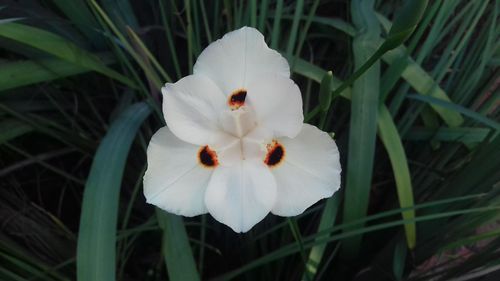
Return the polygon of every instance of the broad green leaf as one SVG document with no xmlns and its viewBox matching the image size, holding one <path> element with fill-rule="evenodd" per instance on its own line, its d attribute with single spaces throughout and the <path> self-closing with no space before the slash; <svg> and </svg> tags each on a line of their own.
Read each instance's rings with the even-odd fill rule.
<svg viewBox="0 0 500 281">
<path fill-rule="evenodd" d="M 326 75 L 326 71 L 303 60 L 297 60 L 297 64 L 295 70 L 298 73 L 316 81 L 319 83 L 321 78 L 319 77 L 324 77 Z M 382 120 L 382 118 L 379 114 L 376 118 L 376 122 L 381 126 L 381 125 L 385 128 L 391 128 L 394 124 L 392 118 L 389 120 Z M 407 192 L 411 192 L 411 181 L 410 184 L 405 186 L 397 186 L 398 190 L 398 194 L 405 191 L 400 191 L 400 189 L 405 190 Z M 352 97 L 351 88 L 347 88 L 340 94 L 349 99 Z M 400 206 L 403 207 L 409 203 L 407 196 L 402 196 L 404 197 L 399 197 L 400 201 Z M 334 77 L 333 82 L 334 85 L 338 85 L 340 84 L 339 80 Z M 383 142 L 387 151 L 397 149 L 390 147 Z M 407 235 L 411 235 L 415 236 L 415 231 L 410 229 Z M 407 237 L 407 242 L 415 241 L 415 237 Z M 395 174 L 398 171 L 399 167 L 393 170 Z M 398 134 L 393 137 L 397 137 L 401 143 L 399 135 Z M 404 184 L 404 179 L 400 184 Z M 406 178 L 403 174 L 402 179 Z M 408 245 L 410 246 L 413 244 L 409 243 Z M 399 149 L 402 149 L 402 143 L 401 146 Z M 397 176 L 394 177 L 401 177 L 401 175 Z M 409 179 L 409 172 L 407 178 Z M 394 132 L 397 133 L 397 130 Z M 367 87 L 369 88 L 369 84 Z M 412 199 L 413 202 L 413 196 Z"/>
<path fill-rule="evenodd" d="M 167 269 L 169 280 L 174 281 L 196 281 L 200 280 L 197 272 L 195 263 L 189 243 L 187 234 L 181 217 L 176 215 L 170 214 L 157 208 L 156 213 L 159 225 L 163 230 L 162 243 L 163 241 L 162 249 Z"/>
<path fill-rule="evenodd" d="M 351 111 L 348 152 L 345 195 L 343 214 L 343 222 L 347 223 L 363 218 L 367 214 L 370 193 L 374 158 L 378 109 L 379 98 L 380 62 L 375 62 L 366 72 L 355 81 L 352 88 Z M 356 0 L 351 2 L 351 10 L 353 21 L 361 33 L 355 37 L 352 43 L 355 67 L 360 69 L 376 51 L 372 42 L 379 39 L 380 28 L 374 12 L 374 0 L 366 1 Z M 358 253 L 361 245 L 362 235 L 351 237 L 342 242 L 342 252 L 349 258 L 354 258 Z"/>
<path fill-rule="evenodd" d="M 126 161 L 130 148 L 140 126 L 151 111 L 150 107 L 145 103 L 138 103 L 131 106 L 114 121 L 106 135 L 97 149 L 85 187 L 83 198 L 78 240 L 77 255 L 77 276 L 79 281 L 115 280 L 116 260 L 116 241 L 118 208 L 120 189 Z"/>
<path fill-rule="evenodd" d="M 389 156 L 395 179 L 400 206 L 403 208 L 412 207 L 414 204 L 413 191 L 408 163 L 403 145 L 395 124 L 386 106 L 382 105 L 379 109 L 379 115 L 377 120 L 378 126 L 378 132 L 384 146 Z M 416 227 L 415 223 L 405 224 L 407 244 L 410 249 L 414 248 L 416 244 Z M 402 213 L 403 219 L 410 220 L 415 217 L 415 213 L 413 210 L 409 210 Z"/>
<path fill-rule="evenodd" d="M 25 44 L 31 47 L 45 52 L 61 59 L 100 73 L 119 81 L 131 87 L 135 87 L 134 83 L 126 77 L 110 68 L 109 68 L 96 56 L 80 48 L 71 42 L 56 34 L 34 27 L 17 23 L 9 23 L 0 25 L 0 37 L 5 37 L 20 43 Z"/>
<path fill-rule="evenodd" d="M 383 44 L 382 48 L 392 49 L 404 43 L 408 37 L 412 34 L 420 20 L 425 10 L 429 0 L 409 0 L 400 12 L 398 12 L 388 36 L 387 40 Z"/>
<path fill-rule="evenodd" d="M 83 73 L 90 71 L 89 69 L 73 63 L 57 58 L 50 58 L 46 59 L 9 62 L 0 65 L 0 91 L 2 91 L 15 88 L 57 79 Z M 102 59 L 103 63 L 107 64 L 113 61 L 111 57 L 107 56 L 103 56 Z"/>
</svg>

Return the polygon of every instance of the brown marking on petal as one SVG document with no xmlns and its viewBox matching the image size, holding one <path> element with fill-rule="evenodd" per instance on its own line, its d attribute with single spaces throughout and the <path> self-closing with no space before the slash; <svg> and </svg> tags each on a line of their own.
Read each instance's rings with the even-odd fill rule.
<svg viewBox="0 0 500 281">
<path fill-rule="evenodd" d="M 275 140 L 274 140 L 269 144 L 267 146 L 267 153 L 265 158 L 264 161 L 265 164 L 272 168 L 277 166 L 282 163 L 285 157 L 285 150 L 284 146 Z"/>
<path fill-rule="evenodd" d="M 235 110 L 239 108 L 245 104 L 245 101 L 247 93 L 246 89 L 242 89 L 244 88 L 233 91 L 233 93 L 229 96 L 228 103 L 229 107 L 233 110 Z"/>
<path fill-rule="evenodd" d="M 218 161 L 217 155 L 215 151 L 209 148 L 208 144 L 207 146 L 202 146 L 199 151 L 198 154 L 198 158 L 199 162 L 203 167 L 210 168 L 214 168 L 219 164 Z"/>
</svg>

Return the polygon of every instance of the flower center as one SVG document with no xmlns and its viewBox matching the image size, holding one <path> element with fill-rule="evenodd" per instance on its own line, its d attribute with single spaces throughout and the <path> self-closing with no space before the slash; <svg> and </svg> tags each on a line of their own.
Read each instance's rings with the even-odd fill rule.
<svg viewBox="0 0 500 281">
<path fill-rule="evenodd" d="M 264 160 L 264 163 L 270 167 L 275 167 L 281 163 L 282 163 L 285 156 L 285 150 L 282 144 L 281 144 L 275 140 L 274 140 L 269 144 L 267 146 L 267 152 L 266 156 Z"/>
<path fill-rule="evenodd" d="M 247 106 L 241 106 L 240 108 L 232 110 L 223 111 L 220 116 L 219 121 L 222 126 L 223 130 L 227 133 L 235 137 L 240 138 L 244 137 L 248 133 L 257 126 L 257 123 L 255 114 L 251 108 Z"/>
<path fill-rule="evenodd" d="M 240 89 L 233 91 L 233 93 L 229 96 L 228 103 L 228 104 L 231 109 L 232 110 L 236 110 L 238 109 L 245 104 L 246 94 L 247 96 L 247 91 L 244 89 Z"/>
<path fill-rule="evenodd" d="M 204 146 L 202 146 L 199 151 L 198 154 L 199 163 L 203 166 L 207 168 L 214 168 L 219 164 L 216 152 L 214 150 L 210 149 L 208 145 Z"/>
</svg>

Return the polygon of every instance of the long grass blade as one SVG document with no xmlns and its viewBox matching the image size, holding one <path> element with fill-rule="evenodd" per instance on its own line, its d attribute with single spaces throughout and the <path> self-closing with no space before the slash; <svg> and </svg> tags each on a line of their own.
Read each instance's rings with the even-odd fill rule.
<svg viewBox="0 0 500 281">
<path fill-rule="evenodd" d="M 348 158 L 344 206 L 343 221 L 347 223 L 356 220 L 365 216 L 367 211 L 370 191 L 375 147 L 377 114 L 378 106 L 373 106 L 379 102 L 379 92 L 380 63 L 377 62 L 354 83 L 352 89 L 351 116 L 349 137 Z M 351 3 L 353 20 L 358 29 L 363 31 L 353 39 L 353 50 L 355 61 L 355 66 L 359 69 L 372 55 L 376 49 L 368 48 L 374 40 L 378 40 L 380 31 L 373 9 L 374 1 L 364 1 L 356 0 Z M 360 248 L 362 236 L 356 236 L 342 242 L 342 252 L 348 257 L 353 258 L 357 255 Z"/>
<path fill-rule="evenodd" d="M 99 147 L 95 155 L 91 170 L 86 184 L 83 199 L 77 253 L 77 276 L 79 281 L 115 280 L 116 257 L 116 242 L 118 207 L 120 188 L 128 153 L 137 132 L 142 123 L 152 110 L 146 103 L 138 103 L 131 106 L 114 121 Z"/>
<path fill-rule="evenodd" d="M 411 207 L 414 203 L 413 192 L 408 162 L 400 136 L 389 112 L 386 106 L 382 105 L 379 109 L 379 118 L 377 119 L 379 135 L 389 156 L 395 179 L 398 197 L 401 208 Z M 410 249 L 414 248 L 416 244 L 416 226 L 414 222 L 410 224 L 405 224 L 405 229 L 407 244 Z M 402 213 L 403 219 L 410 220 L 415 217 L 415 212 L 411 210 Z"/>
<path fill-rule="evenodd" d="M 167 213 L 159 209 L 156 209 L 156 213 L 160 227 L 163 229 L 163 237 L 162 235 L 163 245 L 162 250 L 165 260 L 170 281 L 196 281 L 200 280 L 196 268 L 195 262 L 184 225 L 181 217 Z"/>
<path fill-rule="evenodd" d="M 337 217 L 341 198 L 340 194 L 335 194 L 332 198 L 328 199 L 323 210 L 317 231 L 320 232 L 333 226 Z M 320 263 L 323 258 L 326 247 L 326 244 L 318 244 L 312 248 L 309 254 L 307 263 L 306 264 L 306 270 L 303 275 L 302 279 L 303 281 L 310 280 L 314 280 L 314 278 L 318 272 L 318 268 Z"/>
<path fill-rule="evenodd" d="M 126 77 L 119 73 L 109 68 L 96 56 L 80 48 L 71 42 L 58 35 L 41 29 L 18 23 L 10 23 L 0 25 L 0 37 L 4 37 L 43 51 L 64 60 L 78 65 L 85 68 L 96 71 L 109 77 L 117 80 L 131 87 L 135 87 L 134 83 Z"/>
<path fill-rule="evenodd" d="M 4 91 L 10 89 L 58 79 L 83 73 L 91 71 L 88 68 L 56 58 L 45 59 L 24 61 L 18 61 L 6 63 L 0 65 L 0 91 Z M 101 60 L 104 64 L 108 64 L 114 61 L 110 56 L 101 56 Z"/>
</svg>

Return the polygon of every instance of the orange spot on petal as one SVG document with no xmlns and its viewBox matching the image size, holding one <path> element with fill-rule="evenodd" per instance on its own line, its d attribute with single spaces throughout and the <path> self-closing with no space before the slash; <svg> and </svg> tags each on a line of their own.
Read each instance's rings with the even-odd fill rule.
<svg viewBox="0 0 500 281">
<path fill-rule="evenodd" d="M 274 140 L 269 144 L 267 146 L 267 152 L 266 156 L 264 160 L 264 163 L 270 167 L 275 167 L 282 163 L 285 157 L 285 150 L 284 146 L 275 140 Z"/>
<path fill-rule="evenodd" d="M 240 89 L 233 91 L 233 93 L 229 96 L 228 103 L 229 107 L 233 110 L 235 110 L 239 108 L 245 104 L 246 94 L 247 96 L 247 91 L 244 89 Z"/>
<path fill-rule="evenodd" d="M 207 145 L 208 146 L 202 146 L 199 151 L 198 153 L 198 157 L 199 163 L 203 166 L 207 168 L 214 168 L 219 164 L 216 152 L 213 150 Z"/>
</svg>

